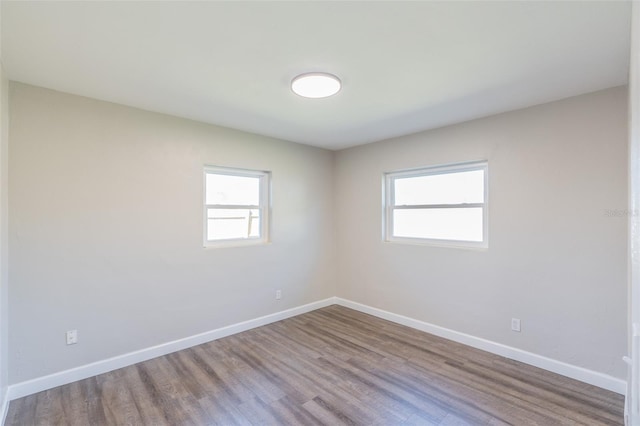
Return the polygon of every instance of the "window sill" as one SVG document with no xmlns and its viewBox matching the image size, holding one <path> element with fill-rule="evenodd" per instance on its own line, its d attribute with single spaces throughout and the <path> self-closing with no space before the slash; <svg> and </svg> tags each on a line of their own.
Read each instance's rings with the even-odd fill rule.
<svg viewBox="0 0 640 426">
<path fill-rule="evenodd" d="M 261 239 L 243 239 L 241 240 L 223 240 L 215 242 L 205 242 L 203 246 L 204 249 L 216 249 L 225 248 L 240 247 L 255 246 L 270 245 L 272 242 Z"/>
<path fill-rule="evenodd" d="M 383 240 L 384 243 L 420 246 L 442 248 L 448 248 L 469 250 L 476 251 L 488 251 L 488 242 L 482 242 L 478 243 L 472 242 L 467 242 L 447 240 L 423 239 L 419 238 L 395 238 Z"/>
</svg>

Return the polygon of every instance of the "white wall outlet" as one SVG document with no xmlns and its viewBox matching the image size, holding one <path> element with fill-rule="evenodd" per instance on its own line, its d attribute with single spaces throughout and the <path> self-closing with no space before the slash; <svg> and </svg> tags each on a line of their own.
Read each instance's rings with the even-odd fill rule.
<svg viewBox="0 0 640 426">
<path fill-rule="evenodd" d="M 278 290 L 276 290 L 275 294 L 275 298 L 276 300 L 280 300 L 282 297 L 282 292 L 279 288 Z"/>
<path fill-rule="evenodd" d="M 78 342 L 78 331 L 76 330 L 70 330 L 66 332 L 66 344 L 69 345 L 77 344 Z"/>
<path fill-rule="evenodd" d="M 511 330 L 517 332 L 521 332 L 521 320 L 517 318 L 512 318 L 511 321 Z"/>
</svg>

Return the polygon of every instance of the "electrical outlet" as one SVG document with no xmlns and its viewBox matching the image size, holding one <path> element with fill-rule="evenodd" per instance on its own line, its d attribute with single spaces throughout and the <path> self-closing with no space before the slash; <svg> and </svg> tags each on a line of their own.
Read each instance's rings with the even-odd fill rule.
<svg viewBox="0 0 640 426">
<path fill-rule="evenodd" d="M 521 332 L 521 320 L 517 318 L 512 318 L 511 321 L 511 330 L 517 332 Z"/>
<path fill-rule="evenodd" d="M 280 300 L 282 297 L 282 292 L 279 288 L 277 291 L 276 289 L 275 298 L 276 300 Z"/>
<path fill-rule="evenodd" d="M 76 330 L 70 330 L 66 332 L 66 344 L 69 345 L 77 344 L 78 342 L 78 331 Z"/>
</svg>

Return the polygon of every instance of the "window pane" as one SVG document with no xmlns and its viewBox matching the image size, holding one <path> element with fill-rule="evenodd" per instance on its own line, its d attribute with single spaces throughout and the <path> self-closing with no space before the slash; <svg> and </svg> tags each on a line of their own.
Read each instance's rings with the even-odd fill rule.
<svg viewBox="0 0 640 426">
<path fill-rule="evenodd" d="M 424 238 L 446 240 L 483 242 L 483 225 L 482 208 L 445 208 L 443 209 L 405 209 L 393 211 L 393 237 Z"/>
<path fill-rule="evenodd" d="M 394 179 L 395 205 L 417 205 L 440 204 L 484 203 L 484 170 L 475 170 L 473 171 L 459 172 Z"/>
<path fill-rule="evenodd" d="M 206 204 L 235 205 L 259 205 L 259 199 L 260 189 L 259 191 L 260 178 L 256 177 L 251 177 L 235 176 L 220 174 L 206 173 Z"/>
<path fill-rule="evenodd" d="M 241 239 L 253 237 L 260 237 L 260 211 L 256 209 L 207 209 L 207 240 L 212 241 L 216 240 L 237 239 Z"/>
</svg>

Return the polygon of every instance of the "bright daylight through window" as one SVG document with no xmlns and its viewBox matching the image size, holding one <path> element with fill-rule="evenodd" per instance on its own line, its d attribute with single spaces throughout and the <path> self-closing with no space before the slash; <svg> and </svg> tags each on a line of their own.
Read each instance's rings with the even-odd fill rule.
<svg viewBox="0 0 640 426">
<path fill-rule="evenodd" d="M 268 242 L 269 172 L 223 168 L 207 166 L 205 170 L 205 199 L 204 214 L 205 222 L 204 226 L 205 232 L 204 238 L 205 246 L 236 245 Z"/>
<path fill-rule="evenodd" d="M 487 198 L 488 166 L 486 161 L 462 164 L 442 166 L 395 172 L 385 174 L 385 241 L 483 248 L 487 248 L 488 212 Z"/>
</svg>

